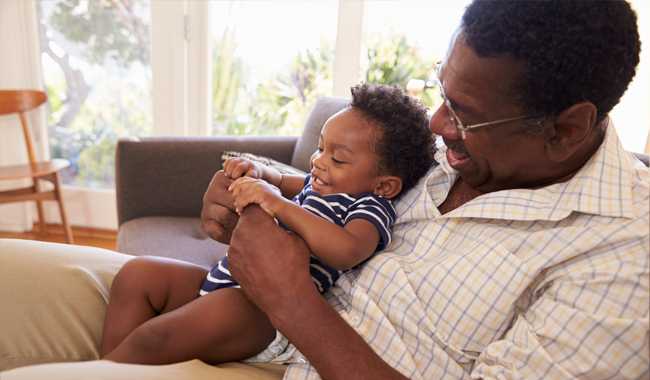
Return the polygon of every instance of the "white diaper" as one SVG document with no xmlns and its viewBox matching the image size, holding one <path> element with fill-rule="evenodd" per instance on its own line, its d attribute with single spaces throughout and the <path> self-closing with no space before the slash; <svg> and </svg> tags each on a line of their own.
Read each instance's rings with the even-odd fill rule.
<svg viewBox="0 0 650 380">
<path fill-rule="evenodd" d="M 244 362 L 251 363 L 274 363 L 281 364 L 302 363 L 306 362 L 302 354 L 298 351 L 294 345 L 290 344 L 286 337 L 276 330 L 276 335 L 273 341 L 261 352 L 254 356 L 244 360 Z"/>
</svg>

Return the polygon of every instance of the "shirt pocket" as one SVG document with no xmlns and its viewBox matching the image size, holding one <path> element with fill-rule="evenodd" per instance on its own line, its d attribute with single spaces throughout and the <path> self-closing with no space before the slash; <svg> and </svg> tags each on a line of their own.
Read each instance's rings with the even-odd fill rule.
<svg viewBox="0 0 650 380">
<path fill-rule="evenodd" d="M 472 249 L 462 253 L 441 253 L 436 259 L 416 267 L 409 273 L 411 283 L 416 284 L 417 297 L 422 303 L 427 317 L 424 321 L 431 337 L 437 344 L 462 357 L 476 358 L 488 344 L 501 338 L 510 326 L 515 314 L 515 306 L 518 300 L 526 290 L 530 281 L 525 263 L 502 247 L 484 242 L 480 245 L 490 249 Z"/>
</svg>

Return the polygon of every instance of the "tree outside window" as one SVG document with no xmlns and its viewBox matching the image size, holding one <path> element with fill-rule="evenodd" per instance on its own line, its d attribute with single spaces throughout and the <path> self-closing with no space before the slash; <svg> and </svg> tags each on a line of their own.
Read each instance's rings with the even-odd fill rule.
<svg viewBox="0 0 650 380">
<path fill-rule="evenodd" d="M 122 0 L 100 1 L 74 0 L 38 1 L 40 17 L 40 40 L 45 84 L 49 99 L 48 130 L 51 153 L 53 157 L 66 157 L 72 164 L 64 174 L 63 183 L 98 188 L 111 188 L 114 182 L 114 148 L 119 137 L 147 135 L 152 131 L 151 90 L 149 0 Z"/>
<path fill-rule="evenodd" d="M 114 182 L 114 150 L 118 137 L 149 135 L 152 131 L 149 0 L 113 0 L 109 1 L 58 0 L 39 2 L 42 57 L 50 110 L 48 118 L 51 156 L 68 158 L 72 164 L 64 179 L 64 183 L 99 188 L 111 188 Z M 226 28 L 214 41 L 212 75 L 213 135 L 299 135 L 306 117 L 318 97 L 331 94 L 334 47 L 330 41 L 322 39 L 319 47 L 300 50 L 274 75 L 251 87 L 247 87 L 255 67 L 238 54 L 237 30 Z M 416 47 L 404 35 L 394 33 L 387 37 L 369 39 L 365 71 L 359 81 L 405 86 L 410 78 L 428 78 L 433 62 L 423 58 Z M 426 93 L 422 101 L 432 105 Z"/>
</svg>

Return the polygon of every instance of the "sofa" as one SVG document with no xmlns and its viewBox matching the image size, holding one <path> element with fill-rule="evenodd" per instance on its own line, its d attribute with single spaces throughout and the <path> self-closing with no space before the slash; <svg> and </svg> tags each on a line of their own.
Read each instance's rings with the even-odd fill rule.
<svg viewBox="0 0 650 380">
<path fill-rule="evenodd" d="M 201 229 L 199 218 L 203 194 L 214 173 L 220 169 L 222 164 L 221 155 L 227 151 L 246 152 L 264 156 L 307 172 L 309 165 L 309 158 L 316 148 L 321 128 L 326 120 L 348 104 L 349 100 L 343 98 L 325 97 L 318 100 L 307 118 L 302 136 L 285 137 L 255 136 L 236 137 L 232 136 L 214 137 L 170 137 L 127 139 L 118 141 L 116 153 L 116 190 L 119 227 L 117 241 L 117 251 L 134 255 L 155 255 L 180 259 L 198 264 L 207 268 L 211 267 L 224 255 L 226 246 L 209 238 Z M 649 166 L 649 156 L 636 154 L 639 159 Z"/>
<path fill-rule="evenodd" d="M 199 216 L 202 205 L 202 196 L 214 173 L 222 168 L 221 155 L 227 151 L 247 152 L 266 157 L 305 171 L 309 169 L 309 158 L 316 148 L 321 129 L 325 121 L 348 104 L 350 100 L 334 97 L 323 97 L 318 100 L 307 118 L 302 135 L 277 137 L 268 136 L 178 137 L 154 137 L 119 140 L 116 149 L 116 190 L 118 221 L 117 251 L 134 255 L 154 255 L 180 259 L 198 264 L 207 268 L 212 266 L 224 255 L 226 246 L 209 238 L 201 229 Z"/>
</svg>

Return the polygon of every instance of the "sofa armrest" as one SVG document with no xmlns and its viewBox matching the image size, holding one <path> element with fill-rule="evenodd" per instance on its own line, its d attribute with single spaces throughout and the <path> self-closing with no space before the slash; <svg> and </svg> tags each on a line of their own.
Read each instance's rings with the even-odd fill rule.
<svg viewBox="0 0 650 380">
<path fill-rule="evenodd" d="M 221 168 L 221 155 L 224 150 L 248 152 L 269 157 L 287 164 L 291 161 L 297 137 L 272 137 L 268 136 L 252 137 L 223 136 L 225 137 L 159 137 L 119 140 L 116 149 L 116 191 L 118 219 L 119 226 L 132 219 L 147 216 L 182 216 L 199 217 L 202 204 L 202 196 L 214 173 Z"/>
</svg>

